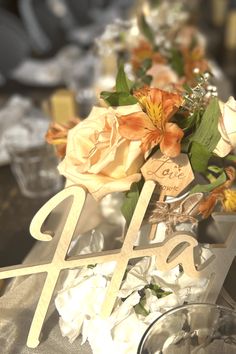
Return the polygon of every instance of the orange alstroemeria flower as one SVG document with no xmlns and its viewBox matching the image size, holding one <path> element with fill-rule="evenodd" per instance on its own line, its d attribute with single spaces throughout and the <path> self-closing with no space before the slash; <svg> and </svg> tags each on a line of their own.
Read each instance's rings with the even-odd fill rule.
<svg viewBox="0 0 236 354">
<path fill-rule="evenodd" d="M 175 157 L 180 153 L 181 147 L 180 143 L 184 134 L 181 128 L 178 127 L 177 124 L 168 122 L 181 105 L 183 103 L 183 99 L 180 95 L 168 92 L 155 88 L 147 88 L 149 87 L 137 91 L 134 95 L 138 100 L 143 110 L 134 113 L 119 117 L 119 130 L 121 135 L 127 139 L 132 140 L 141 140 L 141 148 L 144 153 L 151 149 L 155 146 L 159 144 L 162 153 L 170 157 Z"/>
<path fill-rule="evenodd" d="M 47 132 L 45 137 L 47 142 L 48 143 L 55 146 L 56 148 L 57 155 L 61 158 L 65 157 L 67 142 L 68 131 L 78 124 L 81 120 L 77 118 L 71 118 L 68 122 L 64 124 L 60 124 L 55 122 L 51 124 Z"/>
<path fill-rule="evenodd" d="M 198 46 L 193 49 L 186 48 L 182 50 L 184 61 L 184 68 L 185 76 L 189 82 L 193 82 L 191 81 L 194 80 L 194 69 L 199 69 L 199 73 L 203 73 L 209 70 L 209 66 L 207 61 L 205 58 L 205 54 L 204 49 L 199 46 Z"/>
<path fill-rule="evenodd" d="M 166 59 L 159 53 L 154 51 L 151 45 L 151 44 L 146 41 L 143 40 L 139 42 L 138 46 L 134 48 L 132 52 L 131 61 L 134 71 L 136 71 L 141 67 L 142 63 L 145 59 L 152 59 L 153 63 L 165 64 L 166 63 Z"/>
<path fill-rule="evenodd" d="M 203 199 L 199 205 L 198 209 L 203 218 L 208 218 L 214 210 L 215 207 L 218 202 L 221 202 L 223 209 L 227 212 L 231 212 L 236 211 L 236 191 L 230 189 L 230 188 L 234 181 L 236 176 L 235 169 L 230 166 L 225 169 L 226 175 L 227 173 L 228 180 L 218 187 L 211 191 L 207 197 Z"/>
</svg>

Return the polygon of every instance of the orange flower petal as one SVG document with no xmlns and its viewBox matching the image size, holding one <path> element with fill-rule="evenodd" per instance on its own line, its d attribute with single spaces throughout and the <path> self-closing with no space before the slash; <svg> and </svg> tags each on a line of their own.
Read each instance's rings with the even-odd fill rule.
<svg viewBox="0 0 236 354">
<path fill-rule="evenodd" d="M 183 138 L 184 134 L 181 128 L 180 128 L 174 123 L 166 123 L 165 130 L 162 139 L 160 143 L 160 149 L 162 153 L 170 157 L 174 157 L 178 156 L 181 150 L 181 139 Z"/>
<path fill-rule="evenodd" d="M 176 112 L 183 102 L 183 99 L 181 95 L 174 93 L 167 92 L 156 88 L 152 88 L 154 89 L 151 89 L 149 94 L 151 99 L 154 105 L 160 102 L 161 102 L 164 118 L 165 121 L 168 121 L 175 112 Z"/>
<path fill-rule="evenodd" d="M 147 152 L 148 151 L 160 143 L 162 136 L 162 132 L 159 130 L 157 129 L 149 132 L 143 137 L 141 145 L 141 149 L 143 153 Z"/>
<path fill-rule="evenodd" d="M 183 100 L 182 96 L 178 94 L 174 93 L 167 92 L 157 88 L 151 88 L 145 87 L 135 92 L 134 95 L 139 101 L 140 104 L 145 111 L 158 129 L 163 129 L 164 124 L 169 120 L 182 104 Z"/>
<path fill-rule="evenodd" d="M 119 132 L 121 135 L 123 137 L 130 140 L 141 140 L 148 133 L 156 129 L 147 115 L 143 112 L 136 112 L 138 113 L 127 114 L 129 115 L 122 116 L 118 118 L 119 122 Z"/>
<path fill-rule="evenodd" d="M 80 120 L 81 119 L 75 118 L 71 118 L 67 123 L 63 124 L 55 123 L 55 122 L 51 124 L 45 136 L 46 141 L 50 144 L 56 146 L 57 155 L 60 157 L 64 157 L 66 149 L 68 131 L 78 124 L 79 124 Z"/>
<path fill-rule="evenodd" d="M 211 194 L 199 204 L 198 210 L 201 215 L 202 213 L 203 218 L 208 218 L 211 214 L 213 211 L 218 200 L 218 196 L 215 194 Z"/>
</svg>

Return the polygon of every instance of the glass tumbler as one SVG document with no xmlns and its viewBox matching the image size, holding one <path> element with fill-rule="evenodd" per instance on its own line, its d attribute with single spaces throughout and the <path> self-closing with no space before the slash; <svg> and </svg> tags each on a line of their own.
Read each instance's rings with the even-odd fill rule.
<svg viewBox="0 0 236 354">
<path fill-rule="evenodd" d="M 221 306 L 210 304 L 188 304 L 171 310 L 165 313 L 152 323 L 144 334 L 139 345 L 138 354 L 227 354 L 236 354 L 236 312 Z"/>
<path fill-rule="evenodd" d="M 10 158 L 11 168 L 22 194 L 27 197 L 36 198 L 44 197 L 52 195 L 62 188 L 62 179 L 57 169 L 58 160 L 54 153 L 53 148 L 46 143 L 44 138 L 48 123 L 37 119 L 34 120 L 26 119 L 19 125 L 17 125 L 8 130 L 5 136 L 5 145 Z"/>
</svg>

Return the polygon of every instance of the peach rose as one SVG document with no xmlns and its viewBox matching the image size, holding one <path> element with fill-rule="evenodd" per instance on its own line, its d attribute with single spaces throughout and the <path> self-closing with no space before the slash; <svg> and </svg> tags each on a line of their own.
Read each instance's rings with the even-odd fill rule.
<svg viewBox="0 0 236 354">
<path fill-rule="evenodd" d="M 152 76 L 153 78 L 151 84 L 151 86 L 157 88 L 162 89 L 164 90 L 173 89 L 173 85 L 177 83 L 178 81 L 178 77 L 176 73 L 168 66 L 164 64 L 154 64 L 147 72 L 147 74 Z"/>
<path fill-rule="evenodd" d="M 219 121 L 218 128 L 220 132 L 221 136 L 221 137 L 214 151 L 217 155 L 221 157 L 225 157 L 227 155 L 233 150 L 236 148 L 236 100 L 232 97 L 230 97 L 226 103 L 220 102 L 219 103 L 222 116 L 221 117 Z"/>
<path fill-rule="evenodd" d="M 94 107 L 88 118 L 83 121 L 69 131 L 66 153 L 64 160 L 59 165 L 59 172 L 68 179 L 69 184 L 75 184 L 83 186 L 92 194 L 95 199 L 99 199 L 109 193 L 129 190 L 132 183 L 139 181 L 141 177 L 140 168 L 145 160 L 140 148 L 140 141 L 131 141 L 122 137 L 119 132 L 119 127 L 117 115 L 131 113 L 141 109 L 139 105 L 125 106 L 114 109 L 110 108 Z"/>
</svg>

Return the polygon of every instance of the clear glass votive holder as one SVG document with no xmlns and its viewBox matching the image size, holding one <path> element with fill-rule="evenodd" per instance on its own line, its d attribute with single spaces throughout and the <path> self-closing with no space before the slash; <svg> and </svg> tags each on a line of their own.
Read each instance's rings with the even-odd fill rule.
<svg viewBox="0 0 236 354">
<path fill-rule="evenodd" d="M 62 178 L 57 170 L 57 166 L 58 162 L 52 147 L 45 143 L 45 144 L 28 148 L 22 148 L 13 144 L 8 144 L 7 148 L 10 158 L 11 168 L 22 194 L 27 197 L 34 198 L 46 197 L 55 194 L 62 186 Z"/>
<path fill-rule="evenodd" d="M 166 312 L 152 323 L 144 334 L 139 345 L 138 354 L 236 354 L 236 312 L 230 309 L 220 306 L 212 304 L 198 304 L 190 304 L 178 307 Z"/>
</svg>

